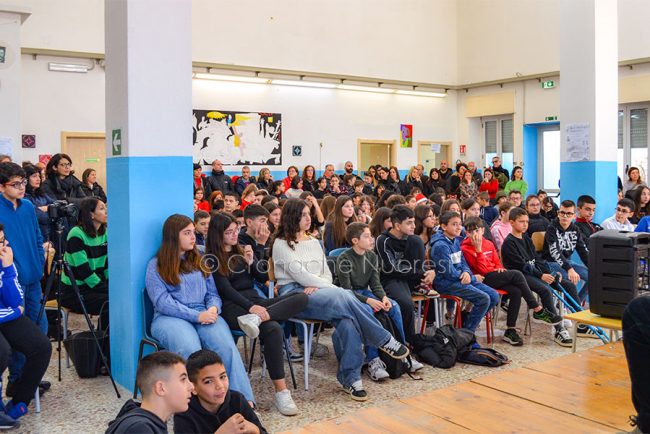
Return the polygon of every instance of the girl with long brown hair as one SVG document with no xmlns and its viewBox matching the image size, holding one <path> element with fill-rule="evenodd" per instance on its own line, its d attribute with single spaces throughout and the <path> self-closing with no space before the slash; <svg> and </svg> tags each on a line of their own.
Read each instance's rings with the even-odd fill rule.
<svg viewBox="0 0 650 434">
<path fill-rule="evenodd" d="M 210 261 L 203 261 L 206 267 L 202 267 L 202 260 L 195 244 L 195 228 L 192 220 L 184 215 L 174 214 L 165 221 L 162 232 L 162 242 L 157 254 L 148 264 L 146 274 L 146 290 L 155 312 L 151 327 L 151 333 L 165 348 L 186 358 L 194 352 L 204 348 L 214 351 L 220 355 L 223 360 L 233 389 L 243 394 L 249 402 L 254 403 L 254 397 L 247 373 L 226 321 L 221 317 L 222 309 L 222 302 L 208 268 Z"/>
<path fill-rule="evenodd" d="M 325 252 L 328 255 L 334 249 L 350 246 L 346 239 L 346 233 L 347 225 L 356 221 L 353 202 L 349 196 L 343 195 L 336 199 L 334 210 L 326 222 L 323 236 Z"/>
</svg>

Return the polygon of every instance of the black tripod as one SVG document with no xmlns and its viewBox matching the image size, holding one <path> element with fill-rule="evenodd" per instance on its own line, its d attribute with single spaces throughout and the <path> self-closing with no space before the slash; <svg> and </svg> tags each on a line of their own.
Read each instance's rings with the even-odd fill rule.
<svg viewBox="0 0 650 434">
<path fill-rule="evenodd" d="M 43 315 L 46 303 L 56 279 L 55 294 L 57 306 L 56 313 L 57 338 L 58 364 L 59 373 L 58 380 L 61 381 L 61 335 L 60 331 L 61 319 L 61 278 L 64 272 L 70 280 L 73 291 L 80 303 L 81 309 L 98 350 L 101 357 L 101 363 L 107 371 L 117 396 L 119 399 L 121 397 L 109 367 L 101 345 L 92 322 L 87 311 L 73 273 L 68 263 L 64 260 L 63 251 L 63 236 L 64 226 L 63 222 L 65 217 L 60 217 L 52 222 L 53 235 L 53 240 L 55 244 L 55 254 L 53 260 L 52 269 L 48 278 L 45 289 L 37 322 L 38 325 Z"/>
</svg>

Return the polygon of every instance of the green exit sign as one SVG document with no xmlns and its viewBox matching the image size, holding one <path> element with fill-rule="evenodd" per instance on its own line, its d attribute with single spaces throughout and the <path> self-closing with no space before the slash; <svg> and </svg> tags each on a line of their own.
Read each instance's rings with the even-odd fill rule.
<svg viewBox="0 0 650 434">
<path fill-rule="evenodd" d="M 545 89 L 550 89 L 555 87 L 555 85 L 554 81 L 550 80 L 548 81 L 542 82 L 542 88 Z"/>
<path fill-rule="evenodd" d="M 545 119 L 545 121 L 557 121 L 557 116 L 546 116 Z"/>
</svg>

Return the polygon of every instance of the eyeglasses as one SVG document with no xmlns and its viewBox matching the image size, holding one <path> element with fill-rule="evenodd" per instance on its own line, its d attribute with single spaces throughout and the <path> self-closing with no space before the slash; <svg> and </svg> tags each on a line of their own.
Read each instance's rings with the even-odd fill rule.
<svg viewBox="0 0 650 434">
<path fill-rule="evenodd" d="M 224 235 L 228 236 L 232 236 L 238 233 L 238 231 L 234 229 L 229 229 L 224 231 Z"/>
<path fill-rule="evenodd" d="M 64 168 L 71 168 L 72 166 L 72 164 L 70 163 L 59 163 L 58 166 Z"/>
<path fill-rule="evenodd" d="M 569 217 L 576 215 L 575 214 L 575 212 L 561 211 L 560 212 L 559 210 L 558 215 Z"/>
<path fill-rule="evenodd" d="M 7 186 L 10 186 L 16 189 L 18 189 L 25 188 L 28 182 L 26 179 L 21 180 L 23 181 L 18 181 L 11 183 L 6 183 L 3 185 Z"/>
<path fill-rule="evenodd" d="M 619 213 L 623 213 L 627 214 L 631 212 L 629 209 L 622 209 L 618 207 L 614 210 Z"/>
</svg>

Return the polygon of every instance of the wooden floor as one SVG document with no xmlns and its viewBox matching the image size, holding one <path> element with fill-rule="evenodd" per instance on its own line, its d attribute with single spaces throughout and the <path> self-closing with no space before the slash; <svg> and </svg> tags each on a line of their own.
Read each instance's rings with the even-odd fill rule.
<svg viewBox="0 0 650 434">
<path fill-rule="evenodd" d="M 622 343 L 616 343 L 572 354 L 541 363 L 476 378 L 470 381 L 407 399 L 396 400 L 381 406 L 363 410 L 346 416 L 308 425 L 289 433 L 320 433 L 324 434 L 347 433 L 467 433 L 472 432 L 491 433 L 592 433 L 629 431 L 628 416 L 635 413 L 631 402 L 629 377 Z"/>
</svg>

